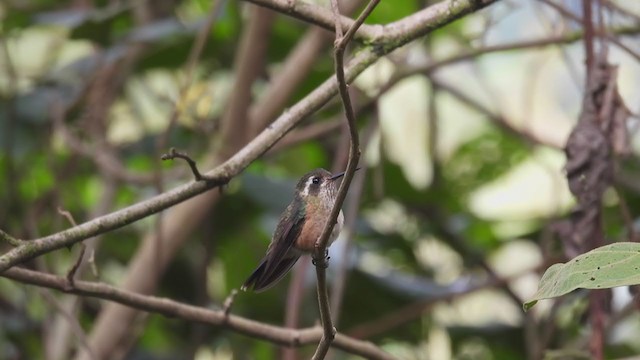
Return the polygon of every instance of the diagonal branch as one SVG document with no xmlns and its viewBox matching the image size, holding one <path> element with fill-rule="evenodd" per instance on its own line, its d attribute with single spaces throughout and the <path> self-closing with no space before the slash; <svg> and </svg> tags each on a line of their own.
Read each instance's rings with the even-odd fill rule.
<svg viewBox="0 0 640 360">
<path fill-rule="evenodd" d="M 68 283 L 65 278 L 54 275 L 17 267 L 4 271 L 1 276 L 21 282 L 73 294 L 108 300 L 141 310 L 166 316 L 222 327 L 252 337 L 287 346 L 301 346 L 317 342 L 322 335 L 322 330 L 318 327 L 313 327 L 297 330 L 287 329 L 251 320 L 226 313 L 225 309 L 213 310 L 181 303 L 170 299 L 144 295 L 119 289 L 104 283 L 85 281 L 76 281 L 73 288 L 68 287 Z M 350 353 L 370 359 L 379 359 L 386 360 L 394 358 L 369 342 L 358 340 L 339 334 L 332 346 Z"/>
</svg>

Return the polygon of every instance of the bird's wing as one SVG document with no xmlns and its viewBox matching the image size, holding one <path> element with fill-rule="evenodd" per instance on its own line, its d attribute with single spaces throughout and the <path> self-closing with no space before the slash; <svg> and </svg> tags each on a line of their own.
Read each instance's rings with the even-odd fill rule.
<svg viewBox="0 0 640 360">
<path fill-rule="evenodd" d="M 285 275 L 298 259 L 298 256 L 292 256 L 290 251 L 296 240 L 300 234 L 305 220 L 305 214 L 302 202 L 294 201 L 287 208 L 283 214 L 276 229 L 275 233 L 266 255 L 258 267 L 244 284 L 243 289 L 253 287 L 255 291 L 265 290 L 272 286 Z"/>
<path fill-rule="evenodd" d="M 273 271 L 277 269 L 280 262 L 288 256 L 289 251 L 292 247 L 300 234 L 305 220 L 305 212 L 301 201 L 293 201 L 287 208 L 280 219 L 273 238 L 266 255 L 267 265 L 263 277 L 270 277 Z"/>
<path fill-rule="evenodd" d="M 284 277 L 297 261 L 299 257 L 288 257 L 283 259 L 278 263 L 276 268 L 267 275 L 264 271 L 267 265 L 267 259 L 265 258 L 261 261 L 259 265 L 245 282 L 241 288 L 243 291 L 251 288 L 256 292 L 262 292 L 272 287 L 283 277 Z"/>
</svg>

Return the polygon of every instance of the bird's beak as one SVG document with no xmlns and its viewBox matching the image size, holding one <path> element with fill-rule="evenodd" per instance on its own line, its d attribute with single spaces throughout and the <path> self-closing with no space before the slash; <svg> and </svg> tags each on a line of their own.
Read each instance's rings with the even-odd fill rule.
<svg viewBox="0 0 640 360">
<path fill-rule="evenodd" d="M 345 171 L 346 172 L 341 172 L 333 175 L 328 179 L 330 180 L 335 180 L 342 177 L 347 172 Z M 356 171 L 360 169 L 359 167 L 355 169 L 357 170 Z"/>
</svg>

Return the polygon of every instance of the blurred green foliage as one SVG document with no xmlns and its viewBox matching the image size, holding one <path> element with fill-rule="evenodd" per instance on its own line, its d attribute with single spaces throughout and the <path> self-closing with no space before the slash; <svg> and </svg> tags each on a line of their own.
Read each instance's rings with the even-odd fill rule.
<svg viewBox="0 0 640 360">
<path fill-rule="evenodd" d="M 458 146 L 448 158 L 433 157 L 434 179 L 426 189 L 413 188 L 402 168 L 382 154 L 379 163 L 365 167 L 366 175 L 352 253 L 332 255 L 332 267 L 347 259 L 347 282 L 338 329 L 345 332 L 371 323 L 384 330 L 372 333 L 370 339 L 388 350 L 423 360 L 423 349 L 433 328 L 446 331 L 450 353 L 457 359 L 522 359 L 527 356 L 524 316 L 519 313 L 509 322 L 499 320 L 466 324 L 443 313 L 465 292 L 489 278 L 481 264 L 513 238 L 496 231 L 496 222 L 483 219 L 469 209 L 468 202 L 472 194 L 490 182 L 503 176 L 530 157 L 535 149 L 529 142 L 494 125 Z M 157 70 L 176 80 L 182 77 L 192 44 L 209 10 L 209 0 L 181 0 L 169 16 L 140 25 L 134 16 L 134 3 L 108 7 L 111 2 L 98 1 L 95 10 L 80 10 L 70 1 L 29 1 L 3 4 L 0 30 L 19 61 L 13 65 L 19 81 L 13 85 L 6 60 L 0 69 L 0 228 L 22 238 L 34 238 L 69 228 L 68 221 L 57 213 L 58 207 L 70 212 L 79 223 L 87 220 L 104 199 L 106 176 L 92 157 L 74 153 L 55 131 L 50 114 L 57 100 L 71 106 L 65 125 L 83 141 L 87 135 L 79 124 L 88 115 L 83 107 L 84 82 L 97 66 L 122 61 L 124 48 L 142 43 L 146 49 L 127 74 L 126 83 L 143 83 Z M 337 132 L 271 153 L 255 161 L 223 191 L 224 196 L 178 254 L 162 278 L 158 295 L 197 305 L 219 307 L 231 290 L 239 287 L 263 255 L 280 214 L 291 198 L 296 180 L 314 167 L 331 168 L 341 138 Z M 141 330 L 129 359 L 189 358 L 201 348 L 210 349 L 221 358 L 248 359 L 279 358 L 280 352 L 271 344 L 221 329 L 150 314 Z M 63 296 L 55 292 L 22 285 L 0 278 L 0 358 L 15 359 L 44 358 L 46 334 L 57 310 L 43 293 L 61 301 Z M 191 180 L 181 161 L 158 164 L 160 132 L 132 109 L 124 122 L 144 129 L 141 135 L 128 140 L 116 139 L 109 146 L 128 172 L 151 175 L 157 169 L 168 174 L 163 189 Z M 218 18 L 196 68 L 194 82 L 207 85 L 232 73 L 237 47 L 245 19 L 241 2 L 229 2 Z M 146 232 L 158 225 L 156 216 L 103 235 L 95 258 L 99 279 L 88 271 L 84 278 L 118 283 Z M 201 118 L 193 124 L 177 121 L 167 139 L 167 145 L 185 150 L 200 162 L 209 157 L 212 143 L 218 142 L 218 115 Z M 285 281 L 263 294 L 239 293 L 233 307 L 233 313 L 259 321 L 283 324 L 289 281 Z M 25 32 L 55 28 L 65 30 L 47 40 L 68 47 L 90 45 L 91 50 L 63 56 L 59 47 L 43 69 L 24 69 L 12 48 L 37 46 L 20 39 Z M 274 23 L 267 59 L 267 71 L 275 71 L 307 29 L 301 22 L 279 15 Z M 462 258 L 461 278 L 453 283 L 440 283 L 433 278 L 442 271 L 423 247 L 431 239 Z M 333 74 L 332 50 L 327 48 L 288 102 L 294 104 Z M 119 209 L 157 194 L 158 188 L 154 183 L 128 184 L 118 180 L 110 210 Z M 423 6 L 419 1 L 383 1 L 366 22 L 387 23 L 412 14 Z M 64 273 L 79 251 L 78 245 L 30 262 L 27 266 Z M 317 320 L 314 280 L 310 270 L 305 282 L 299 326 L 312 326 Z M 608 235 L 617 240 L 626 234 L 618 206 L 604 208 Z M 79 310 L 78 321 L 89 333 L 102 303 L 87 299 Z M 550 345 L 560 348 L 579 337 L 581 311 Z M 457 41 L 468 20 L 463 19 L 437 33 L 436 39 Z M 342 115 L 338 103 L 330 103 L 303 124 L 313 123 Z M 546 231 L 546 219 L 535 219 L 533 229 L 520 236 L 538 244 Z M 226 108 L 221 91 L 206 92 L 199 100 Z M 620 190 L 632 212 L 640 207 L 638 194 L 627 188 Z M 173 104 L 177 101 L 166 88 L 166 94 L 149 90 L 144 96 Z M 134 101 L 123 92 L 115 103 L 135 109 Z M 359 119 L 361 132 L 376 117 L 368 112 Z M 380 204 L 387 200 L 402 211 L 397 217 Z M 385 315 L 400 314 L 408 318 L 394 325 Z M 270 77 L 264 73 L 255 89 L 257 94 Z M 620 356 L 633 351 L 620 345 L 613 350 Z M 110 112 L 110 127 L 122 113 Z M 351 359 L 356 357 L 338 352 L 337 359 Z M 502 287 L 491 287 L 494 291 L 507 298 Z M 308 357 L 312 349 L 304 348 L 301 357 Z M 96 152 L 100 144 L 85 144 Z"/>
</svg>

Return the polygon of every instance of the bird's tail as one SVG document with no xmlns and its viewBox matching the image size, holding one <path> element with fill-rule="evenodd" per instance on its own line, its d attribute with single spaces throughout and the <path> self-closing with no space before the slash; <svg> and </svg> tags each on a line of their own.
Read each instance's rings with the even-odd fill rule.
<svg viewBox="0 0 640 360">
<path fill-rule="evenodd" d="M 247 291 L 249 288 L 256 292 L 261 292 L 267 290 L 273 286 L 284 277 L 297 261 L 300 257 L 296 256 L 297 257 L 289 257 L 282 259 L 279 263 L 274 266 L 269 266 L 267 259 L 263 259 L 258 266 L 249 277 L 242 286 L 240 290 Z"/>
</svg>

